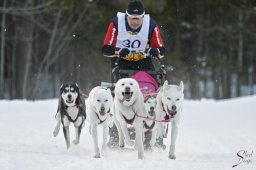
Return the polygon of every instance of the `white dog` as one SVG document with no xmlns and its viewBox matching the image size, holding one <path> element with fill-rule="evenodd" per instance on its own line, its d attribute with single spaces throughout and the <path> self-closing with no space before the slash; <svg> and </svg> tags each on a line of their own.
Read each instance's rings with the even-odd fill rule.
<svg viewBox="0 0 256 170">
<path fill-rule="evenodd" d="M 113 123 L 111 120 L 109 112 L 111 107 L 113 103 L 113 97 L 112 97 L 110 89 L 109 89 L 99 86 L 92 89 L 87 100 L 86 101 L 86 111 L 88 115 L 88 120 L 90 124 L 90 132 L 92 136 L 94 144 L 95 158 L 100 158 L 100 151 L 98 145 L 98 141 L 97 126 L 102 124 L 103 128 L 103 135 L 102 152 L 104 152 L 107 146 L 107 140 L 109 133 L 109 127 L 113 127 Z"/>
<path fill-rule="evenodd" d="M 158 93 L 157 98 L 157 104 L 156 109 L 157 119 L 162 120 L 166 120 L 170 119 L 172 124 L 171 137 L 171 142 L 169 152 L 169 159 L 176 159 L 175 152 L 176 141 L 178 133 L 178 128 L 182 111 L 183 106 L 184 94 L 183 92 L 184 90 L 183 82 L 181 81 L 179 86 L 175 85 L 168 85 L 168 81 L 166 79 L 163 86 Z M 165 134 L 164 126 L 162 122 L 157 122 L 158 132 L 158 136 L 162 138 Z"/>
<path fill-rule="evenodd" d="M 152 148 L 155 144 L 156 142 L 156 135 L 157 129 L 155 124 L 156 116 L 155 112 L 156 104 L 156 98 L 153 96 L 148 96 L 144 103 L 146 116 L 145 120 L 143 121 L 144 133 L 145 137 L 144 142 L 144 146 L 145 144 L 147 148 L 148 142 Z M 151 139 L 149 139 L 147 136 L 147 132 L 150 131 L 151 131 Z M 150 142 L 148 141 L 150 140 Z"/>
<path fill-rule="evenodd" d="M 116 84 L 114 92 L 115 92 L 115 95 L 113 109 L 113 119 L 116 126 L 117 126 L 119 138 L 119 145 L 120 147 L 124 147 L 124 140 L 126 144 L 130 146 L 134 145 L 134 143 L 130 138 L 127 127 L 127 124 L 131 124 L 134 125 L 136 135 L 135 142 L 135 146 L 137 150 L 138 148 L 138 157 L 139 159 L 143 159 L 144 155 L 143 138 L 143 119 L 136 116 L 136 115 L 140 115 L 145 116 L 144 109 L 144 99 L 141 91 L 140 91 L 138 83 L 134 79 L 130 78 L 124 78 L 119 80 Z"/>
</svg>

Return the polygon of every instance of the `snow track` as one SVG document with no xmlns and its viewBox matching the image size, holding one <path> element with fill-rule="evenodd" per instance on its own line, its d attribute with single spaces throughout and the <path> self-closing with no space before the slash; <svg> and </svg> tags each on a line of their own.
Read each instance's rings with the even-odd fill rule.
<svg viewBox="0 0 256 170">
<path fill-rule="evenodd" d="M 160 150 L 156 149 L 152 152 L 145 152 L 145 160 L 137 160 L 137 152 L 130 148 L 113 150 L 109 150 L 99 159 L 93 158 L 93 145 L 91 137 L 88 130 L 88 122 L 82 131 L 80 144 L 75 147 L 72 143 L 69 151 L 66 150 L 62 130 L 55 139 L 52 134 L 56 122 L 54 118 L 58 103 L 57 99 L 51 100 L 31 102 L 25 101 L 0 101 L 0 170 L 59 170 L 79 169 L 102 170 L 160 170 L 165 169 L 196 170 L 252 169 L 256 169 L 256 137 L 255 133 L 256 127 L 256 96 L 253 96 L 217 102 L 212 100 L 192 101 L 185 101 L 184 106 L 176 149 L 177 160 L 168 160 L 168 150 L 170 141 L 169 134 L 167 139 L 164 141 L 167 146 L 167 150 Z M 244 157 L 244 160 L 251 159 L 251 163 L 244 162 L 234 168 L 231 167 L 239 162 L 239 158 L 236 154 L 239 150 L 253 151 L 252 158 Z M 74 137 L 74 129 L 71 125 L 71 141 Z M 102 140 L 101 134 L 98 140 Z"/>
</svg>

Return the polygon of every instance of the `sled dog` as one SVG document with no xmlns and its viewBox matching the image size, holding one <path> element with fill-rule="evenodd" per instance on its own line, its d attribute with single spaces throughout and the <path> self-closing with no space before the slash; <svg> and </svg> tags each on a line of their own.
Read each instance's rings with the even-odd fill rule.
<svg viewBox="0 0 256 170">
<path fill-rule="evenodd" d="M 156 98 L 157 97 L 149 95 L 144 102 L 146 117 L 143 121 L 144 133 L 145 137 L 144 142 L 145 147 L 148 148 L 153 147 L 155 145 L 156 141 L 156 135 L 157 131 L 155 123 L 156 117 L 155 111 L 156 107 Z M 151 130 L 151 138 L 149 137 L 148 132 L 150 132 Z"/>
<path fill-rule="evenodd" d="M 79 143 L 81 131 L 84 125 L 85 119 L 86 119 L 85 104 L 84 98 L 80 95 L 80 91 L 78 85 L 74 83 L 69 83 L 67 84 L 62 84 L 60 88 L 60 96 L 58 105 L 58 109 L 56 114 L 55 117 L 57 121 L 57 124 L 54 130 L 53 135 L 55 137 L 57 136 L 59 132 L 60 127 L 61 123 L 63 127 L 63 131 L 67 149 L 69 149 L 70 145 L 70 137 L 69 126 L 71 122 L 74 124 L 75 128 L 76 136 L 75 140 L 73 140 L 73 144 L 77 144 Z"/>
<path fill-rule="evenodd" d="M 143 140 L 143 119 L 140 118 L 135 115 L 140 115 L 145 116 L 144 110 L 144 99 L 142 93 L 139 88 L 137 81 L 131 78 L 125 78 L 118 80 L 118 81 L 115 86 L 114 95 L 115 93 L 113 108 L 113 119 L 116 126 L 118 130 L 119 142 L 119 146 L 123 148 L 125 143 L 130 146 L 134 145 L 134 143 L 130 138 L 128 131 L 127 124 L 133 125 L 135 129 L 136 136 L 135 141 L 135 146 L 138 151 L 138 157 L 139 159 L 143 159 L 144 155 Z"/>
<path fill-rule="evenodd" d="M 109 127 L 113 127 L 113 123 L 111 120 L 110 113 L 110 109 L 113 103 L 113 98 L 110 89 L 108 89 L 104 87 L 97 86 L 92 89 L 87 100 L 86 101 L 86 112 L 88 116 L 88 120 L 90 125 L 90 132 L 92 136 L 93 142 L 94 144 L 95 158 L 100 158 L 100 151 L 98 145 L 98 138 L 97 129 L 98 125 L 102 125 L 103 129 L 103 135 L 102 152 L 104 152 L 107 146 L 107 139 L 109 135 Z"/>
<path fill-rule="evenodd" d="M 171 142 L 169 150 L 169 159 L 176 159 L 175 153 L 175 149 L 178 132 L 178 129 L 182 112 L 183 107 L 184 93 L 183 94 L 184 89 L 183 82 L 181 81 L 179 86 L 175 85 L 168 85 L 168 81 L 166 80 L 163 85 L 163 86 L 158 93 L 157 96 L 156 114 L 157 119 L 162 120 L 171 120 Z M 157 122 L 158 133 L 158 137 L 163 137 L 165 134 L 164 128 L 164 124 L 160 122 Z"/>
</svg>

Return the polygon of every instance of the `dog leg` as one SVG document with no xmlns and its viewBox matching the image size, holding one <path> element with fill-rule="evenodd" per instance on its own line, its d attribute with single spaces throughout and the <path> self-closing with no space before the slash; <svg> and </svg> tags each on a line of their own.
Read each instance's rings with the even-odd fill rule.
<svg viewBox="0 0 256 170">
<path fill-rule="evenodd" d="M 94 146 L 95 155 L 94 158 L 100 158 L 100 153 L 98 145 L 98 139 L 97 128 L 97 124 L 91 124 L 91 129 L 92 135 Z"/>
<path fill-rule="evenodd" d="M 71 148 L 70 147 L 70 139 L 69 126 L 64 126 L 63 129 L 63 131 L 65 139 L 67 149 Z"/>
<path fill-rule="evenodd" d="M 156 141 L 156 130 L 154 127 L 152 130 L 152 134 L 150 142 L 150 146 L 153 147 L 155 145 Z"/>
<path fill-rule="evenodd" d="M 127 127 L 127 125 L 126 124 L 122 124 L 121 127 L 122 132 L 123 132 L 125 143 L 129 146 L 133 146 L 134 144 L 134 143 L 130 138 L 129 133 Z"/>
<path fill-rule="evenodd" d="M 60 129 L 61 121 L 60 112 L 57 112 L 55 116 L 55 118 L 57 122 L 57 124 L 53 132 L 53 136 L 56 137 L 58 134 Z"/>
<path fill-rule="evenodd" d="M 58 134 L 60 129 L 61 121 L 59 120 L 58 119 L 57 124 L 53 132 L 53 136 L 56 137 Z"/>
<path fill-rule="evenodd" d="M 137 146 L 138 154 L 138 159 L 142 159 L 144 158 L 144 154 L 143 139 L 143 130 L 142 121 L 136 121 L 135 124 L 135 131 L 136 133 L 135 142 Z"/>
<path fill-rule="evenodd" d="M 107 125 L 103 127 L 103 139 L 102 146 L 102 150 L 104 153 L 107 147 L 107 140 L 109 133 L 109 129 L 108 125 Z"/>
<path fill-rule="evenodd" d="M 77 139 L 73 140 L 73 144 L 77 145 L 78 144 L 79 144 L 81 132 L 82 126 L 77 126 L 79 127 L 75 127 L 76 134 L 76 138 Z"/>
<path fill-rule="evenodd" d="M 165 136 L 165 132 L 164 125 L 160 122 L 156 122 L 157 132 L 157 138 L 163 138 Z M 161 120 L 160 118 L 159 120 Z"/>
<path fill-rule="evenodd" d="M 124 137 L 123 132 L 122 132 L 120 123 L 115 119 L 113 119 L 118 131 L 119 142 L 119 146 L 122 148 L 125 146 L 124 141 Z"/>
<path fill-rule="evenodd" d="M 171 138 L 171 141 L 169 153 L 169 159 L 176 159 L 175 153 L 175 149 L 176 143 L 178 132 L 178 124 L 176 122 L 172 122 Z"/>
</svg>

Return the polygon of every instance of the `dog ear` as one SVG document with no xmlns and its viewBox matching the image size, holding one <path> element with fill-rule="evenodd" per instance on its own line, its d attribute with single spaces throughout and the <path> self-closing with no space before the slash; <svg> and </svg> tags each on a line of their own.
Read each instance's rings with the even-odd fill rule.
<svg viewBox="0 0 256 170">
<path fill-rule="evenodd" d="M 78 87 L 77 86 L 78 90 L 78 95 L 75 102 L 77 104 L 75 105 L 79 105 L 83 102 L 81 102 L 82 98 L 81 100 L 81 94 Z"/>
<path fill-rule="evenodd" d="M 63 86 L 63 82 L 62 85 L 60 87 L 60 93 L 62 93 L 62 92 L 63 88 L 62 90 Z"/>
<path fill-rule="evenodd" d="M 169 89 L 168 83 L 168 79 L 167 81 L 166 79 L 163 85 L 163 90 L 166 91 Z"/>
<path fill-rule="evenodd" d="M 112 91 L 108 88 L 106 89 L 110 95 L 112 95 L 111 92 Z"/>
<path fill-rule="evenodd" d="M 184 88 L 183 81 L 181 81 L 179 86 L 178 89 L 179 91 L 183 92 L 184 90 Z"/>
</svg>

